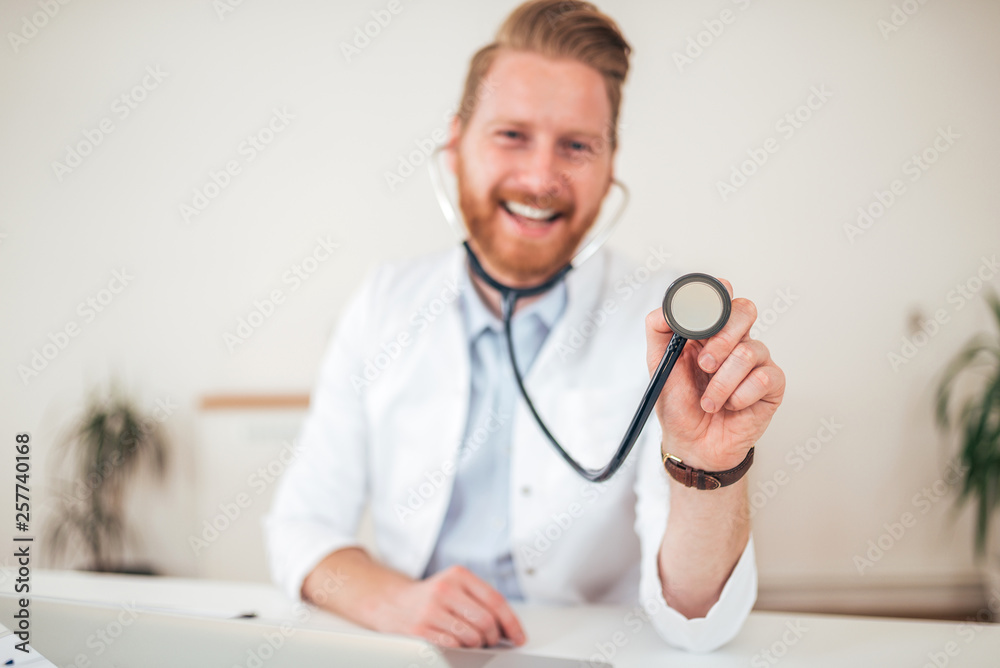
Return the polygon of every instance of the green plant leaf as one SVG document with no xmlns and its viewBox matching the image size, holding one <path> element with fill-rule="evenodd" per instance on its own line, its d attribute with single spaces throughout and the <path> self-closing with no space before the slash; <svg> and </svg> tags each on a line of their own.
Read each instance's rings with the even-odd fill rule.
<svg viewBox="0 0 1000 668">
<path fill-rule="evenodd" d="M 955 383 L 963 373 L 967 372 L 972 368 L 974 363 L 988 365 L 991 357 L 1000 360 L 1000 347 L 985 335 L 977 335 L 965 345 L 945 369 L 938 388 L 935 415 L 938 425 L 943 428 L 951 427 L 948 411 Z M 981 360 L 984 355 L 987 359 Z"/>
<path fill-rule="evenodd" d="M 980 334 L 973 337 L 947 365 L 937 389 L 935 416 L 938 426 L 943 430 L 955 429 L 959 432 L 960 444 L 957 458 L 964 471 L 957 497 L 958 507 L 974 499 L 975 505 L 975 546 L 977 555 L 982 557 L 985 553 L 991 518 L 1000 506 L 1000 336 Z M 965 396 L 952 411 L 958 380 L 975 373 L 978 383 L 975 391 L 967 391 Z M 1000 297 L 991 289 L 984 296 L 1000 332 Z"/>
</svg>

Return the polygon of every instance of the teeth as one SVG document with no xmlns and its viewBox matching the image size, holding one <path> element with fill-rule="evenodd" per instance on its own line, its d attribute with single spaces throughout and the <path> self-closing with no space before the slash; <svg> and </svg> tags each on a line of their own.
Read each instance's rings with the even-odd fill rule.
<svg viewBox="0 0 1000 668">
<path fill-rule="evenodd" d="M 528 205 L 510 201 L 505 202 L 508 209 L 513 213 L 523 217 L 535 220 L 546 220 L 551 217 L 557 212 L 553 209 L 539 209 Z"/>
</svg>

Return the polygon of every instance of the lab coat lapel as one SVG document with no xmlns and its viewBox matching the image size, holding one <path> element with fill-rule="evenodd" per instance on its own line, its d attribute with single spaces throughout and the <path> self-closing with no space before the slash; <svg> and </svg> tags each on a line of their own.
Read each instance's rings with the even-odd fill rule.
<svg viewBox="0 0 1000 668">
<path fill-rule="evenodd" d="M 397 480 L 387 488 L 401 491 L 406 496 L 395 500 L 405 508 L 420 506 L 404 523 L 401 544 L 406 546 L 402 562 L 395 565 L 414 577 L 421 575 L 431 555 L 449 504 L 458 454 L 468 412 L 470 381 L 469 349 L 459 299 L 455 298 L 417 338 L 411 355 L 412 365 L 403 380 L 414 394 L 413 411 L 407 417 L 410 443 L 400 445 L 399 455 L 403 459 L 395 465 Z M 457 247 L 447 258 L 440 271 L 434 273 L 422 287 L 416 301 L 421 304 L 431 303 L 443 285 L 461 285 L 458 272 L 464 270 L 464 251 Z"/>
</svg>

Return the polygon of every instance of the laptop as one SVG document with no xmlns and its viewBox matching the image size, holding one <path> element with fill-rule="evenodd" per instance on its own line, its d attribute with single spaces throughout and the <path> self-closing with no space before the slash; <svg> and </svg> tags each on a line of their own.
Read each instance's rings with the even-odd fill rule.
<svg viewBox="0 0 1000 668">
<path fill-rule="evenodd" d="M 362 666 L 369 668 L 608 668 L 611 664 L 525 654 L 511 650 L 442 650 L 419 639 L 394 635 L 349 633 L 295 628 L 287 623 L 254 619 L 228 619 L 204 617 L 146 609 L 129 604 L 111 604 L 75 601 L 35 596 L 30 601 L 30 645 L 38 653 L 30 656 L 15 650 L 11 636 L 0 630 L 0 665 L 55 666 L 66 668 L 265 668 L 328 668 L 332 666 Z M 9 629 L 17 629 L 13 615 L 19 608 L 16 595 L 0 594 L 0 624 Z"/>
</svg>

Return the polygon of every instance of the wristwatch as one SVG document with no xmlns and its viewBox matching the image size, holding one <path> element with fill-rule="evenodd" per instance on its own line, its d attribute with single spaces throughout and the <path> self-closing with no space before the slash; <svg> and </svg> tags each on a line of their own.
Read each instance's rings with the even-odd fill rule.
<svg viewBox="0 0 1000 668">
<path fill-rule="evenodd" d="M 710 472 L 690 467 L 683 463 L 681 459 L 669 453 L 662 453 L 664 467 L 673 479 L 688 487 L 692 487 L 701 490 L 713 490 L 733 484 L 742 478 L 751 466 L 754 454 L 754 447 L 751 447 L 743 461 L 734 468 L 719 472 Z"/>
</svg>

